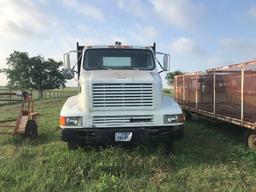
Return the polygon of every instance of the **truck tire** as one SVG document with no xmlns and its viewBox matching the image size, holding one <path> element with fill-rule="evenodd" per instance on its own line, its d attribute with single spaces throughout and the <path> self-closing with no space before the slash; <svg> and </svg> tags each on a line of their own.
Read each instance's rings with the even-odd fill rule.
<svg viewBox="0 0 256 192">
<path fill-rule="evenodd" d="M 172 152 L 173 154 L 173 141 L 168 141 L 164 143 L 164 153 L 167 155 L 171 154 Z"/>
<path fill-rule="evenodd" d="M 184 110 L 185 121 L 188 121 L 192 119 L 192 115 L 190 111 Z"/>
<path fill-rule="evenodd" d="M 28 139 L 33 140 L 37 138 L 38 136 L 38 130 L 37 123 L 33 120 L 29 120 L 26 125 L 25 130 L 25 135 L 24 133 L 25 138 L 30 138 Z"/>
<path fill-rule="evenodd" d="M 251 149 L 256 149 L 256 130 L 254 130 L 246 129 L 244 133 L 244 141 L 246 145 L 247 146 Z"/>
<path fill-rule="evenodd" d="M 76 150 L 80 147 L 79 146 L 77 143 L 73 142 L 69 142 L 67 143 L 69 150 Z"/>
</svg>

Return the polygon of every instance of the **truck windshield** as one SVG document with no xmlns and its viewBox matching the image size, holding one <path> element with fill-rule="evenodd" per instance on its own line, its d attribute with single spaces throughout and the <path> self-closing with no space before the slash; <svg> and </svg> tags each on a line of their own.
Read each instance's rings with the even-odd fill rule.
<svg viewBox="0 0 256 192">
<path fill-rule="evenodd" d="M 90 49 L 85 52 L 85 57 L 84 61 L 83 66 L 86 70 L 100 70 L 117 69 L 146 70 L 150 70 L 154 69 L 154 61 L 153 57 L 152 52 L 148 50 L 130 49 L 111 49 L 107 48 L 109 49 Z"/>
</svg>

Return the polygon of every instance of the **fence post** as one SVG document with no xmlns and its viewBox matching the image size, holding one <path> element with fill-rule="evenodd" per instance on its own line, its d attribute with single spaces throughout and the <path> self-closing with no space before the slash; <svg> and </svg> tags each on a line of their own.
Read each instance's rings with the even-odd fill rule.
<svg viewBox="0 0 256 192">
<path fill-rule="evenodd" d="M 216 111 L 216 74 L 214 69 L 213 71 L 213 112 L 215 115 Z"/>
<path fill-rule="evenodd" d="M 198 109 L 198 74 L 196 74 L 196 88 L 195 93 L 196 105 L 196 109 Z"/>
<path fill-rule="evenodd" d="M 11 103 L 11 94 L 12 92 L 10 88 L 9 90 L 9 94 L 10 92 L 9 99 L 10 99 L 9 103 Z"/>
<path fill-rule="evenodd" d="M 177 76 L 174 76 L 174 80 L 175 84 L 174 87 L 175 97 L 176 102 L 177 100 Z"/>
<path fill-rule="evenodd" d="M 185 75 L 183 75 L 183 104 L 185 104 Z"/>
<path fill-rule="evenodd" d="M 32 89 L 30 89 L 31 98 L 33 98 L 32 91 Z"/>
<path fill-rule="evenodd" d="M 241 72 L 241 122 L 243 122 L 244 118 L 244 64 L 243 64 Z"/>
</svg>

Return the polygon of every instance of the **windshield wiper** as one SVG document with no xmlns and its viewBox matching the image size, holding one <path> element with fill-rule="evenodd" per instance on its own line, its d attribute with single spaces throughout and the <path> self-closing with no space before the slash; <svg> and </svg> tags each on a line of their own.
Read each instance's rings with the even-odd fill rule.
<svg viewBox="0 0 256 192">
<path fill-rule="evenodd" d="M 109 70 L 111 70 L 113 69 L 105 66 L 102 66 L 101 68 Z"/>
<path fill-rule="evenodd" d="M 139 68 L 133 67 L 127 67 L 127 69 L 140 70 Z M 125 68 L 124 67 L 124 69 L 125 69 Z"/>
</svg>

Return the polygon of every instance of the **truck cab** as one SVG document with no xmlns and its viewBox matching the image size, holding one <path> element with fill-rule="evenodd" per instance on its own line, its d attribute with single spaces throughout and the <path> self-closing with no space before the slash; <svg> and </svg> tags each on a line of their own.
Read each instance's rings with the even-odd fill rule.
<svg viewBox="0 0 256 192">
<path fill-rule="evenodd" d="M 77 43 L 77 50 L 72 52 L 77 52 L 77 65 L 78 80 L 80 88 L 80 93 L 67 99 L 61 110 L 60 117 L 61 138 L 68 143 L 69 147 L 80 145 L 126 143 L 150 143 L 159 141 L 170 144 L 174 141 L 183 137 L 183 123 L 184 119 L 182 111 L 178 104 L 170 97 L 163 94 L 162 89 L 162 81 L 157 68 L 158 63 L 161 67 L 163 72 L 169 69 L 169 54 L 159 53 L 164 57 L 162 66 L 156 57 L 155 45 L 146 47 L 122 45 L 119 42 L 113 45 L 103 46 L 81 46 Z M 63 75 L 66 79 L 70 79 L 74 77 L 74 69 L 70 65 L 70 54 L 72 51 L 64 54 L 64 63 L 65 67 Z"/>
</svg>

